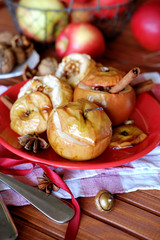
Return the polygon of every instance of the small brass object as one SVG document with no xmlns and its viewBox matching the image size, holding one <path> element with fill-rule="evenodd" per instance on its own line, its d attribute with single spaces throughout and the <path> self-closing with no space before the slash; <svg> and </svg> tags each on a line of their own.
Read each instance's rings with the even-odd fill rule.
<svg viewBox="0 0 160 240">
<path fill-rule="evenodd" d="M 114 197 L 109 191 L 105 190 L 102 190 L 98 192 L 95 198 L 95 203 L 98 210 L 103 211 L 111 211 L 112 207 L 113 209 L 114 201 Z"/>
</svg>

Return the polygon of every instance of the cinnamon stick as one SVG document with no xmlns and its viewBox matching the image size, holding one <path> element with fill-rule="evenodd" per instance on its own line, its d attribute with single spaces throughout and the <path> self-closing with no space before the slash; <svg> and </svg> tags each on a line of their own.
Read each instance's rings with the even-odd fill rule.
<svg viewBox="0 0 160 240">
<path fill-rule="evenodd" d="M 133 87 L 136 93 L 136 95 L 138 95 L 142 93 L 147 92 L 153 89 L 154 87 L 155 89 L 155 83 L 151 80 L 146 80 L 146 81 L 139 83 L 135 84 Z"/>
<path fill-rule="evenodd" d="M 8 107 L 8 109 L 11 109 L 13 104 L 13 103 L 10 98 L 6 95 L 4 95 L 0 97 L 0 100 L 3 102 L 6 107 Z"/>
<path fill-rule="evenodd" d="M 112 88 L 108 91 L 111 93 L 117 93 L 123 90 L 132 80 L 138 76 L 140 72 L 140 68 L 136 67 L 134 68 L 127 73 L 115 86 L 111 87 Z"/>
</svg>

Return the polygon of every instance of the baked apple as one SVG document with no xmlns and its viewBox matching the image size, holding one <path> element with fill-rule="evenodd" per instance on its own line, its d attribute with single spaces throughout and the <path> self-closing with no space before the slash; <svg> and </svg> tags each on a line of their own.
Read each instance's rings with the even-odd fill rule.
<svg viewBox="0 0 160 240">
<path fill-rule="evenodd" d="M 32 79 L 27 82 L 20 90 L 18 96 L 18 98 L 26 94 L 29 94 L 36 91 L 42 92 L 47 95 L 51 100 L 53 107 L 57 107 L 65 104 L 69 102 L 70 101 L 72 101 L 73 93 L 72 87 L 66 82 L 52 75 L 46 75 L 40 77 L 36 76 Z"/>
<path fill-rule="evenodd" d="M 52 104 L 48 96 L 40 92 L 35 92 L 28 94 L 21 97 L 16 100 L 13 105 L 11 109 L 10 114 L 11 123 L 10 125 L 13 130 L 20 135 L 31 134 L 35 133 L 39 134 L 45 131 L 46 131 L 48 118 L 51 111 L 53 109 Z"/>
<path fill-rule="evenodd" d="M 97 65 L 97 63 L 88 55 L 87 54 L 73 53 L 63 58 L 61 62 L 58 67 L 56 74 L 55 74 L 57 77 L 65 79 L 73 88 L 88 74 L 90 70 L 95 68 Z"/>
<path fill-rule="evenodd" d="M 67 105 L 53 109 L 51 113 L 48 121 L 47 130 L 47 137 L 50 144 L 56 153 L 65 158 L 71 160 L 83 161 L 92 159 L 97 157 L 102 154 L 109 144 L 112 135 L 112 131 L 111 122 L 109 118 L 102 108 L 95 104 L 85 99 L 80 99 L 76 101 L 68 103 Z"/>
<path fill-rule="evenodd" d="M 136 95 L 133 88 L 129 84 L 132 78 L 136 77 L 139 72 L 138 68 L 133 69 L 129 73 L 125 75 L 125 73 L 114 68 L 110 67 L 104 67 L 98 70 L 100 71 L 95 70 L 91 71 L 76 87 L 74 91 L 73 101 L 82 98 L 88 99 L 89 101 L 94 102 L 100 106 L 102 106 L 110 118 L 113 126 L 118 125 L 122 123 L 128 119 L 134 109 L 136 101 Z"/>
</svg>

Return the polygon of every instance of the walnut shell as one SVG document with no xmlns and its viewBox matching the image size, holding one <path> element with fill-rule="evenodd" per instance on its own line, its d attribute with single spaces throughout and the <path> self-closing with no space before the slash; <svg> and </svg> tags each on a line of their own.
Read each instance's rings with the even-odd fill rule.
<svg viewBox="0 0 160 240">
<path fill-rule="evenodd" d="M 11 49 L 6 47 L 5 45 L 1 44 L 0 45 L 0 74 L 8 73 L 11 72 L 15 65 L 15 56 L 12 50 Z"/>
<path fill-rule="evenodd" d="M 13 34 L 7 31 L 3 32 L 1 32 L 0 35 L 0 43 L 4 43 L 8 45 L 11 45 L 11 39 L 13 38 Z"/>
<path fill-rule="evenodd" d="M 14 52 L 16 59 L 17 64 L 19 65 L 23 64 L 26 60 L 27 59 L 26 54 L 23 48 L 21 47 L 14 47 L 16 48 L 12 48 L 13 53 Z"/>
<path fill-rule="evenodd" d="M 25 62 L 28 57 L 30 56 L 33 51 L 34 47 L 33 43 L 23 35 L 19 35 L 17 34 L 15 35 L 14 35 L 11 41 L 11 45 L 17 59 L 17 64 L 19 65 Z"/>
<path fill-rule="evenodd" d="M 40 63 L 38 67 L 39 76 L 40 75 L 44 75 L 53 74 L 57 71 L 58 65 L 58 63 L 56 59 L 51 57 L 46 57 L 48 58 L 44 58 Z"/>
</svg>

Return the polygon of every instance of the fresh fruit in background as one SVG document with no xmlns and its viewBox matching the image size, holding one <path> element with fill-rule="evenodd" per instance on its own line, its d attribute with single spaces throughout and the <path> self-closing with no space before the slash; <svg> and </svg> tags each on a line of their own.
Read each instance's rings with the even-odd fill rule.
<svg viewBox="0 0 160 240">
<path fill-rule="evenodd" d="M 93 25 L 88 23 L 70 23 L 70 24 L 66 26 L 64 30 L 60 33 L 56 40 L 55 44 L 55 48 L 58 55 L 58 56 L 62 58 L 72 53 L 85 53 L 89 55 L 94 59 L 98 59 L 98 58 L 102 57 L 105 52 L 106 47 L 105 45 L 105 41 L 103 35 L 99 29 Z"/>
<path fill-rule="evenodd" d="M 89 0 L 74 0 L 73 4 L 72 5 L 72 9 L 84 8 L 85 9 L 84 13 L 88 13 L 90 15 L 95 16 L 99 18 L 108 19 L 115 17 L 118 14 L 122 14 L 129 6 L 129 4 L 126 4 L 132 2 L 129 0 Z M 76 11 L 70 13 L 72 14 L 74 18 L 72 19 L 75 19 L 74 15 L 80 15 L 80 11 L 76 13 Z M 68 7 L 71 1 L 71 0 L 63 0 L 67 5 Z M 88 10 L 87 12 L 87 8 L 91 8 L 93 10 Z M 83 18 L 82 13 L 80 17 L 81 18 Z"/>
<path fill-rule="evenodd" d="M 136 101 L 136 95 L 132 87 L 128 83 L 127 79 L 131 79 L 139 73 L 135 74 L 131 71 L 127 74 L 114 68 L 110 67 L 109 68 L 105 67 L 99 69 L 95 69 L 92 71 L 90 71 L 88 75 L 75 87 L 73 99 L 74 101 L 83 97 L 88 100 L 94 102 L 103 108 L 110 118 L 113 126 L 118 125 L 122 123 L 129 118 L 134 109 Z M 122 85 L 118 91 L 112 93 L 113 87 L 120 85 L 125 79 L 125 85 Z"/>
<path fill-rule="evenodd" d="M 93 22 L 94 19 L 93 10 L 88 10 L 86 9 L 90 8 L 90 2 L 82 3 L 74 2 L 72 6 L 72 10 L 70 14 L 70 21 L 73 22 Z"/>
<path fill-rule="evenodd" d="M 109 118 L 102 108 L 95 104 L 84 99 L 79 100 L 74 102 L 67 103 L 69 104 L 54 109 L 51 113 L 48 121 L 47 132 L 47 137 L 50 144 L 56 153 L 63 157 L 71 160 L 82 161 L 93 159 L 103 153 L 109 144 L 112 134 L 111 122 Z"/>
<path fill-rule="evenodd" d="M 133 35 L 139 44 L 146 49 L 153 51 L 155 51 L 160 50 L 160 1 L 158 0 L 152 0 L 144 3 L 136 10 L 132 17 L 131 22 L 131 28 Z"/>
<path fill-rule="evenodd" d="M 93 21 L 93 17 L 94 17 L 92 12 L 91 11 L 87 11 L 75 10 L 77 11 L 72 11 L 70 15 L 70 22 L 88 22 L 92 23 Z"/>
<path fill-rule="evenodd" d="M 74 0 L 73 3 L 74 5 L 74 3 L 78 3 L 82 4 L 90 2 L 92 0 Z M 68 6 L 71 2 L 71 0 L 62 0 L 62 2 L 65 2 Z"/>
<path fill-rule="evenodd" d="M 91 3 L 93 3 L 93 0 L 74 0 L 71 7 L 72 11 L 71 10 L 69 17 L 70 15 L 70 22 L 92 22 L 94 19 L 93 10 L 87 10 L 91 7 Z M 63 1 L 66 5 L 66 7 L 70 7 L 70 4 L 71 0 L 63 0 Z"/>
<path fill-rule="evenodd" d="M 24 0 L 20 0 L 19 4 L 23 7 L 18 7 L 16 12 L 17 16 L 18 23 L 21 29 L 25 35 L 35 40 L 36 41 L 44 41 L 48 42 L 52 41 L 67 24 L 68 22 L 68 15 L 67 13 L 63 11 L 58 11 L 64 8 L 64 5 L 58 0 L 27 0 L 29 1 Z M 34 10 L 37 9 L 39 10 Z M 58 10 L 57 12 L 55 11 Z"/>
<path fill-rule="evenodd" d="M 127 0 L 99 0 L 99 7 L 105 9 L 96 10 L 94 11 L 94 15 L 99 18 L 106 19 L 104 18 L 110 19 L 108 18 L 113 18 L 118 14 L 116 13 L 121 14 L 126 10 L 129 5 L 125 4 L 131 1 Z M 92 6 L 97 7 L 98 1 L 96 0 L 92 0 L 91 5 Z M 120 5 L 119 7 L 117 6 Z"/>
</svg>

